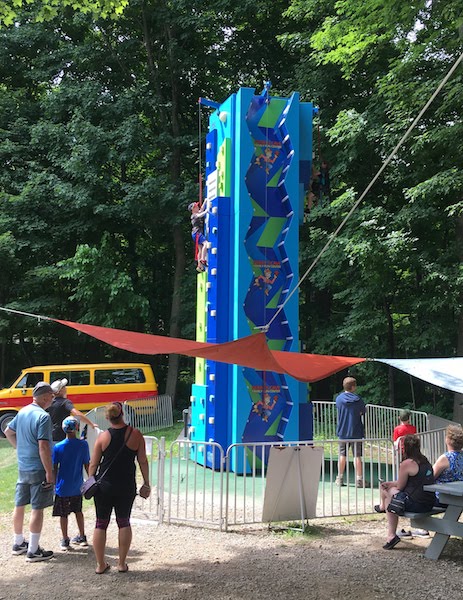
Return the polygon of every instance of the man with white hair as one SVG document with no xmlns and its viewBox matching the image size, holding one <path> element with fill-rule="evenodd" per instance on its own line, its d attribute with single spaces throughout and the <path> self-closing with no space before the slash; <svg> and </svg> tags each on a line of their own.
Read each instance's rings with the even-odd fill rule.
<svg viewBox="0 0 463 600">
<path fill-rule="evenodd" d="M 51 405 L 54 394 L 50 385 L 42 381 L 37 383 L 33 391 L 33 402 L 21 409 L 9 424 L 5 432 L 6 437 L 12 446 L 17 449 L 18 473 L 15 496 L 15 507 L 13 515 L 14 539 L 12 551 L 13 555 L 19 555 L 26 554 L 26 562 L 46 561 L 53 557 L 53 552 L 44 550 L 39 546 L 39 542 L 43 524 L 43 509 L 53 505 L 53 491 L 54 477 L 51 452 L 52 432 L 52 424 L 50 416 L 45 410 Z M 24 526 L 25 506 L 31 504 L 31 511 L 29 525 L 30 534 L 28 543 L 24 537 L 23 530 Z"/>
</svg>

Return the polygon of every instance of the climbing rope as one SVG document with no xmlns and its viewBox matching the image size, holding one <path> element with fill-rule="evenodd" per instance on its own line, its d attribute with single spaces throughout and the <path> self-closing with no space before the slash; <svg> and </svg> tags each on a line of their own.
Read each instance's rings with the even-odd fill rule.
<svg viewBox="0 0 463 600">
<path fill-rule="evenodd" d="M 199 98 L 198 103 L 198 171 L 199 193 L 199 199 L 198 197 L 199 206 L 202 206 L 203 183 L 202 174 L 202 124 L 201 103 Z"/>
</svg>

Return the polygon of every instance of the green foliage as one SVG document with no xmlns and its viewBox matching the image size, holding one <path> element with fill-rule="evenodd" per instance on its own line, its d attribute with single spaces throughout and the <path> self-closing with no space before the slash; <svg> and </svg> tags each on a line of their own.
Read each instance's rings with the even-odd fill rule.
<svg viewBox="0 0 463 600">
<path fill-rule="evenodd" d="M 276 94 L 300 90 L 303 98 L 320 104 L 316 164 L 324 158 L 331 162 L 332 200 L 314 208 L 301 232 L 300 273 L 311 264 L 460 53 L 461 8 L 458 1 L 404 4 L 398 0 L 319 0 L 233 1 L 163 0 L 159 2 L 34 2 L 24 5 L 20 1 L 0 3 L 0 18 L 16 25 L 0 29 L 0 295 L 1 305 L 42 314 L 155 333 L 194 336 L 194 275 L 186 205 L 197 196 L 198 96 L 221 100 L 241 85 L 260 88 L 264 79 L 271 79 Z M 361 356 L 453 356 L 461 339 L 463 170 L 461 160 L 463 77 L 457 72 L 301 288 L 301 337 L 308 351 Z M 47 324 L 2 316 L 0 332 L 9 378 L 24 364 L 121 356 L 121 352 Z M 409 381 L 395 375 L 395 396 L 389 372 L 369 363 L 355 368 L 368 401 L 404 403 L 410 399 Z M 182 360 L 179 381 L 181 399 L 187 399 L 191 359 Z M 330 398 L 339 388 L 343 373 L 313 389 Z M 155 372 L 162 385 L 167 369 L 166 357 L 156 359 Z M 417 403 L 433 401 L 428 388 L 423 388 Z M 201 113 L 204 132 L 208 113 Z M 174 297 L 182 301 L 174 311 Z"/>
<path fill-rule="evenodd" d="M 58 16 L 63 8 L 67 8 L 81 12 L 85 14 L 91 14 L 96 17 L 115 17 L 123 12 L 124 8 L 128 5 L 128 0 L 24 0 L 2 0 L 0 3 L 0 25 L 8 26 L 12 25 L 19 16 L 22 8 L 31 5 L 36 9 L 34 20 L 38 23 L 51 20 Z"/>
<path fill-rule="evenodd" d="M 302 291 L 303 336 L 310 351 L 361 356 L 416 357 L 456 355 L 458 338 L 463 339 L 459 326 L 462 309 L 461 266 L 462 171 L 460 149 L 463 81 L 458 71 L 429 109 L 411 136 L 311 274 L 309 288 Z M 317 0 L 293 0 L 286 14 L 295 23 L 295 31 L 281 40 L 305 68 L 297 70 L 297 87 L 313 90 L 320 105 L 321 154 L 330 159 L 333 190 L 332 203 L 311 211 L 302 268 L 309 264 L 345 215 L 449 69 L 462 49 L 457 33 L 462 17 L 457 2 L 404 4 L 394 0 L 384 3 L 377 0 L 322 3 Z M 378 365 L 360 364 L 350 371 L 358 375 L 361 391 L 368 402 L 403 403 L 410 399 L 409 382 L 396 373 L 391 373 L 396 385 L 392 390 L 385 371 L 378 375 Z M 417 403 L 423 404 L 431 399 L 430 389 L 418 386 Z"/>
</svg>

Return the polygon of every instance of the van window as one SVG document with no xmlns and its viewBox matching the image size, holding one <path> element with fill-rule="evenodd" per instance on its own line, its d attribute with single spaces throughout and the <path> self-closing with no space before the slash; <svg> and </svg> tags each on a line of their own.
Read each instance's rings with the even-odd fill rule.
<svg viewBox="0 0 463 600">
<path fill-rule="evenodd" d="M 144 373 L 142 369 L 134 368 L 129 368 L 125 369 L 115 369 L 95 370 L 95 384 L 98 385 L 124 384 L 131 383 L 143 383 L 146 381 Z"/>
<path fill-rule="evenodd" d="M 16 385 L 15 387 L 23 389 L 24 388 L 34 388 L 37 383 L 44 380 L 44 372 L 34 372 L 32 373 L 28 373 L 23 376 Z"/>
<path fill-rule="evenodd" d="M 75 386 L 90 385 L 90 370 L 80 370 L 76 371 L 72 371 L 64 371 L 50 372 L 50 383 L 52 383 L 56 380 L 66 378 L 68 381 L 68 386 Z"/>
</svg>

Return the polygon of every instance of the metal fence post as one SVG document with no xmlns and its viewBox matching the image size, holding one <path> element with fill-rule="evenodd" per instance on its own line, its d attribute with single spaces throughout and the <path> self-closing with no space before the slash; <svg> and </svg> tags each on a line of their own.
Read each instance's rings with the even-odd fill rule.
<svg viewBox="0 0 463 600">
<path fill-rule="evenodd" d="M 157 498 L 157 505 L 158 521 L 160 525 L 163 524 L 164 518 L 164 501 L 165 487 L 164 480 L 165 470 L 166 450 L 165 437 L 161 437 L 159 445 L 158 456 L 158 475 Z"/>
</svg>

